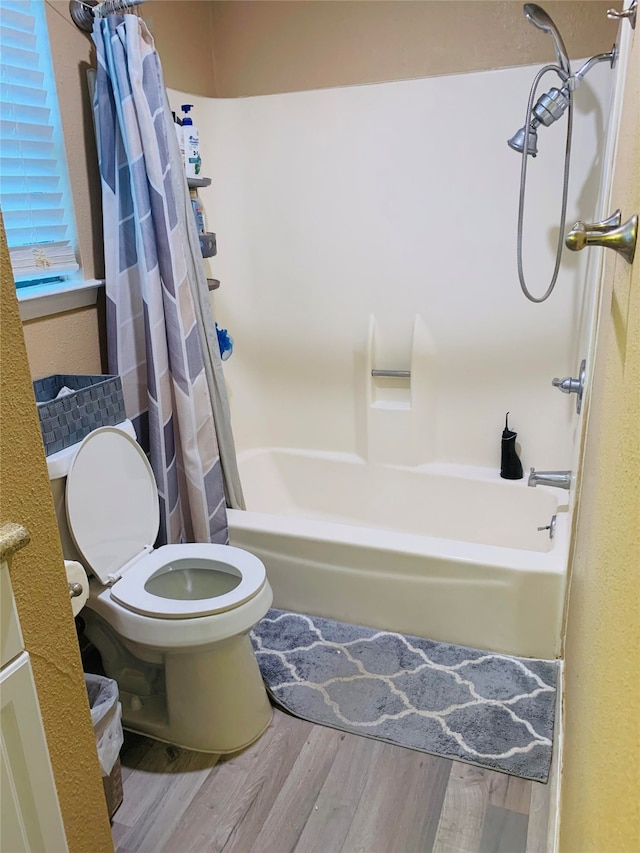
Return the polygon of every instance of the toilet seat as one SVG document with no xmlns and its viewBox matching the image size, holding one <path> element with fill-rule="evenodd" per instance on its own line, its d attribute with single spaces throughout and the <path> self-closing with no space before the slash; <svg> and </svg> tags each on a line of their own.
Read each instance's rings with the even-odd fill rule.
<svg viewBox="0 0 640 853">
<path fill-rule="evenodd" d="M 208 544 L 182 544 L 164 546 L 146 555 L 129 568 L 126 572 L 111 588 L 111 597 L 124 606 L 139 613 L 158 618 L 180 619 L 211 615 L 238 607 L 256 595 L 266 581 L 265 567 L 260 560 L 248 552 L 231 546 Z M 235 570 L 239 579 L 238 585 L 224 594 L 206 598 L 189 599 L 165 598 L 147 590 L 148 581 L 155 577 L 172 572 L 172 565 L 183 562 L 195 564 L 198 570 L 231 574 L 228 570 Z M 184 566 L 176 570 L 184 572 Z"/>
<path fill-rule="evenodd" d="M 67 476 L 66 506 L 69 529 L 86 565 L 105 586 L 111 586 L 110 596 L 122 606 L 141 614 L 162 619 L 185 619 L 214 614 L 238 607 L 257 594 L 266 582 L 266 573 L 261 560 L 244 550 L 223 545 L 193 544 L 168 545 L 152 549 L 160 525 L 159 501 L 154 474 L 143 450 L 131 437 L 114 427 L 102 427 L 92 432 L 82 441 Z M 179 587 L 180 597 L 154 592 L 154 579 L 164 577 Z M 215 574 L 223 582 L 235 577 L 240 580 L 234 588 L 232 579 L 223 594 L 207 593 Z M 196 572 L 203 590 L 193 589 Z"/>
</svg>

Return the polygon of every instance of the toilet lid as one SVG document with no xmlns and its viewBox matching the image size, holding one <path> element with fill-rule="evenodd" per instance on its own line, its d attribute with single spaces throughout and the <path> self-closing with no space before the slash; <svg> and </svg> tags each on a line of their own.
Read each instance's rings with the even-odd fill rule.
<svg viewBox="0 0 640 853">
<path fill-rule="evenodd" d="M 119 572 L 125 564 L 154 544 L 159 529 L 159 503 L 154 474 L 145 454 L 137 442 L 120 430 L 110 427 L 102 427 L 90 433 L 81 443 L 67 477 L 66 492 L 66 508 L 69 527 L 75 543 L 89 568 L 94 572 L 103 584 L 107 584 L 113 575 Z"/>
</svg>

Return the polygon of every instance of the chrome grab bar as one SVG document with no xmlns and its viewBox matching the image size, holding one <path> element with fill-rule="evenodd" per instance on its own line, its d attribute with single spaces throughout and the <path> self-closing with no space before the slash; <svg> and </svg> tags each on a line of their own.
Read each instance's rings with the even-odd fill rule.
<svg viewBox="0 0 640 853">
<path fill-rule="evenodd" d="M 376 369 L 372 369 L 371 372 L 372 377 L 404 378 L 411 378 L 411 371 L 409 370 Z"/>
</svg>

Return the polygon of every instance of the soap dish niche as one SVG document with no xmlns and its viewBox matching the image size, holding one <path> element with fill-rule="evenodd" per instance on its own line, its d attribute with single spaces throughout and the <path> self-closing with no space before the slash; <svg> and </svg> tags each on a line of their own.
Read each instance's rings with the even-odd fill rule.
<svg viewBox="0 0 640 853">
<path fill-rule="evenodd" d="M 372 382 L 371 405 L 378 408 L 384 408 L 404 410 L 411 408 L 411 372 L 407 370 L 383 369 L 371 369 Z"/>
</svg>

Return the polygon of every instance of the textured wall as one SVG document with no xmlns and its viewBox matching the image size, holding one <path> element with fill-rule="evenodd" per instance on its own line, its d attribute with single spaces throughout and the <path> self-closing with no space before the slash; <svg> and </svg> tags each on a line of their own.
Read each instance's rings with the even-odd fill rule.
<svg viewBox="0 0 640 853">
<path fill-rule="evenodd" d="M 328 3 L 321 0 L 246 0 L 215 0 L 211 3 L 216 95 L 223 98 L 320 88 L 466 72 L 553 61 L 552 39 L 525 21 L 521 2 L 470 0 L 342 0 Z M 616 26 L 605 18 L 609 2 L 560 2 L 545 0 L 544 6 L 561 31 L 571 59 L 609 50 L 615 38 Z"/>
<path fill-rule="evenodd" d="M 71 853 L 95 853 L 112 850 L 112 843 L 75 629 L 69 599 L 65 572 L 26 356 L 25 347 L 3 229 L 0 222 L 0 288 L 2 327 L 0 345 L 0 524 L 11 521 L 24 525 L 30 533 L 32 543 L 13 557 L 10 570 L 26 648 L 30 655 L 69 847 Z"/>
<path fill-rule="evenodd" d="M 25 322 L 23 327 L 32 378 L 37 378 L 55 373 L 76 373 L 99 374 L 106 370 L 106 358 L 102 352 L 101 346 L 104 342 L 102 331 L 102 314 L 94 305 L 77 310 Z"/>
<path fill-rule="evenodd" d="M 582 492 L 567 618 L 565 688 L 564 754 L 561 813 L 561 852 L 566 853 L 636 853 L 640 848 L 640 745 L 638 715 L 640 704 L 640 389 L 640 259 L 638 251 L 632 268 L 612 253 L 608 253 L 597 354 L 584 459 Z M 624 219 L 640 211 L 640 31 L 636 30 L 630 61 L 611 208 L 621 207 Z"/>
<path fill-rule="evenodd" d="M 213 48 L 211 28 L 211 4 L 202 0 L 147 0 L 141 13 L 153 35 L 162 64 L 166 86 L 199 95 L 212 97 L 216 95 L 213 60 Z"/>
</svg>

